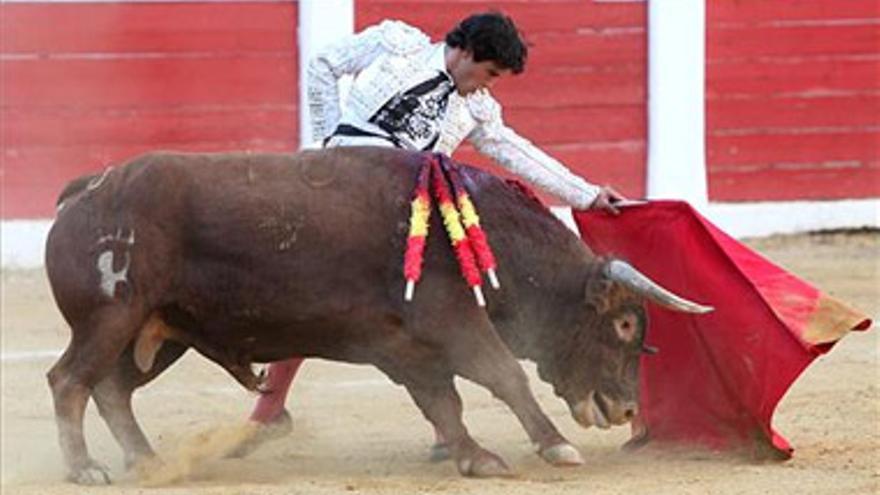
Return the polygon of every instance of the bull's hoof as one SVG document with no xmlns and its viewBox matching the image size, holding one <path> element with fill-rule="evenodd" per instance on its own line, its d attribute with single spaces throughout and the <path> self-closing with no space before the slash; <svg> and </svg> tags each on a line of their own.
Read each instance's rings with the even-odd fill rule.
<svg viewBox="0 0 880 495">
<path fill-rule="evenodd" d="M 270 422 L 265 424 L 259 424 L 251 435 L 246 438 L 227 455 L 228 458 L 242 458 L 249 455 L 261 446 L 267 442 L 285 437 L 292 432 L 292 419 L 287 410 L 282 410 L 278 417 Z"/>
<path fill-rule="evenodd" d="M 124 464 L 126 471 L 136 470 L 138 466 L 147 463 L 155 459 L 156 457 L 155 453 L 151 450 L 145 452 L 131 453 L 125 453 Z"/>
<path fill-rule="evenodd" d="M 561 443 L 543 450 L 539 454 L 545 461 L 554 466 L 560 467 L 571 466 L 579 466 L 584 464 L 584 460 L 578 450 L 570 444 L 566 443 Z"/>
<path fill-rule="evenodd" d="M 111 480 L 109 475 L 108 468 L 91 459 L 85 466 L 72 470 L 68 475 L 67 480 L 76 484 L 88 486 L 107 485 L 111 484 Z"/>
<path fill-rule="evenodd" d="M 621 450 L 628 453 L 632 453 L 640 450 L 649 444 L 650 439 L 646 432 L 641 434 L 637 434 L 633 436 L 626 442 L 621 446 Z"/>
<path fill-rule="evenodd" d="M 442 462 L 451 459 L 451 451 L 449 445 L 445 443 L 435 443 L 430 450 L 429 457 L 429 461 L 433 463 Z"/>
<path fill-rule="evenodd" d="M 498 456 L 485 450 L 481 450 L 468 457 L 463 458 L 458 460 L 457 465 L 459 472 L 464 476 L 481 478 L 498 477 L 511 477 L 512 473 L 504 461 Z"/>
<path fill-rule="evenodd" d="M 259 375 L 254 373 L 253 369 L 250 364 L 245 365 L 231 365 L 225 368 L 246 390 L 253 392 L 264 392 L 265 384 L 267 377 L 267 373 L 265 368 L 261 369 Z"/>
</svg>

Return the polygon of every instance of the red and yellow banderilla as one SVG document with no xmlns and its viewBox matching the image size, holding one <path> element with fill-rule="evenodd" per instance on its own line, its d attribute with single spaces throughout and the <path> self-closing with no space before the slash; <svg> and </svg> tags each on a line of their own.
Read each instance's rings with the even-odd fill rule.
<svg viewBox="0 0 880 495">
<path fill-rule="evenodd" d="M 449 159 L 441 155 L 428 156 L 419 173 L 411 204 L 410 229 L 404 261 L 404 272 L 406 283 L 404 298 L 407 302 L 412 300 L 415 285 L 420 278 L 431 208 L 430 191 L 437 201 L 445 227 L 460 267 L 461 273 L 472 290 L 479 306 L 485 306 L 480 269 L 487 272 L 491 284 L 496 290 L 500 287 L 496 274 L 497 264 L 484 232 L 480 226 L 476 210 L 462 182 L 459 170 Z"/>
<path fill-rule="evenodd" d="M 463 224 L 471 246 L 475 254 L 481 270 L 487 274 L 491 285 L 495 290 L 500 289 L 500 284 L 496 276 L 497 263 L 493 253 L 488 243 L 487 237 L 480 224 L 479 216 L 467 190 L 463 184 L 459 168 L 446 156 L 440 156 L 441 164 L 448 177 L 454 193 Z"/>
<path fill-rule="evenodd" d="M 434 156 L 431 160 L 433 193 L 438 205 L 449 238 L 459 263 L 460 270 L 467 284 L 471 287 L 479 306 L 485 306 L 485 301 L 482 291 L 482 280 L 475 256 L 465 231 L 462 226 L 459 212 L 453 199 L 439 160 Z"/>
<path fill-rule="evenodd" d="M 406 285 L 404 297 L 405 301 L 412 301 L 414 288 L 421 276 L 424 252 L 431 210 L 431 201 L 429 193 L 429 179 L 432 168 L 425 163 L 420 169 L 411 204 L 410 227 L 404 259 L 404 274 L 406 281 Z"/>
</svg>

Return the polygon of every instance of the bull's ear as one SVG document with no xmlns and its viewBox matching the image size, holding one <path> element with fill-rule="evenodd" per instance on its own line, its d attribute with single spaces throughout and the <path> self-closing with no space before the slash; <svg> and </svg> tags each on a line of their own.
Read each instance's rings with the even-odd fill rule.
<svg viewBox="0 0 880 495">
<path fill-rule="evenodd" d="M 612 293 L 614 289 L 614 283 L 603 275 L 588 277 L 585 283 L 584 296 L 585 303 L 595 309 L 598 314 L 603 314 L 609 311 L 612 306 Z"/>
</svg>

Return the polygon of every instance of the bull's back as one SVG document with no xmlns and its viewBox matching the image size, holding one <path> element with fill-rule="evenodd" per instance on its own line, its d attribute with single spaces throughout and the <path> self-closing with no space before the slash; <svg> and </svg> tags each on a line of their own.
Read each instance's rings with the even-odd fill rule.
<svg viewBox="0 0 880 495">
<path fill-rule="evenodd" d="M 106 175 L 100 186 L 77 196 L 61 211 L 46 248 L 51 279 L 78 280 L 90 297 L 124 297 L 134 292 L 157 304 L 175 304 L 205 318 L 224 320 L 271 315 L 279 321 L 348 313 L 356 308 L 384 308 L 399 303 L 403 285 L 402 268 L 410 210 L 409 202 L 423 156 L 386 148 L 338 148 L 289 154 L 224 153 L 220 154 L 154 153 L 140 157 Z M 530 251 L 517 248 L 521 235 L 546 234 L 546 214 L 524 211 L 521 199 L 488 174 L 465 169 L 465 179 L 476 196 L 498 256 L 509 270 Z M 435 212 L 425 262 L 426 278 L 453 279 L 462 288 L 454 258 Z M 126 282 L 107 289 L 125 267 Z M 63 259 L 74 259 L 76 263 L 58 263 Z"/>
<path fill-rule="evenodd" d="M 159 293 L 174 287 L 187 286 L 190 292 L 216 293 L 218 285 L 251 300 L 283 291 L 290 297 L 310 295 L 309 286 L 343 272 L 348 277 L 377 276 L 378 263 L 386 264 L 390 243 L 401 244 L 405 234 L 409 193 L 417 170 L 411 155 L 394 150 L 343 149 L 289 154 L 223 153 L 214 154 L 160 153 L 146 154 L 110 171 L 99 185 L 69 199 L 59 214 L 47 240 L 47 271 L 51 282 L 75 305 L 93 306 L 105 296 L 117 297 L 124 284 L 114 284 L 111 277 L 124 274 L 132 288 Z M 343 291 L 345 280 L 338 281 Z"/>
<path fill-rule="evenodd" d="M 191 254 L 228 257 L 258 265 L 304 269 L 314 265 L 325 266 L 329 257 L 344 265 L 355 252 L 361 253 L 374 249 L 387 250 L 390 242 L 400 242 L 405 238 L 410 195 L 417 170 L 409 155 L 390 150 L 361 150 L 340 149 L 289 155 L 276 154 L 262 155 L 202 155 L 185 157 L 179 166 L 187 170 L 184 196 L 173 199 L 189 227 L 184 232 L 184 241 Z M 358 260 L 365 263 L 369 257 Z"/>
<path fill-rule="evenodd" d="M 420 161 L 417 155 L 381 149 L 338 149 L 292 154 L 182 155 L 168 167 L 184 171 L 182 194 L 170 200 L 181 214 L 180 224 L 185 225 L 179 238 L 181 265 L 175 269 L 177 280 L 174 286 L 185 290 L 174 295 L 197 315 L 229 319 L 229 310 L 286 322 L 296 320 L 309 329 L 322 327 L 316 321 L 332 314 L 351 322 L 350 311 L 366 308 L 380 312 L 399 299 L 404 245 L 408 229 L 409 200 Z"/>
</svg>

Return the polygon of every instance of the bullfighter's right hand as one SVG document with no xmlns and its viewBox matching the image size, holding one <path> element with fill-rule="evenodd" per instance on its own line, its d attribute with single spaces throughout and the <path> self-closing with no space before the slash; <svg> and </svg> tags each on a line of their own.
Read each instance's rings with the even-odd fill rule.
<svg viewBox="0 0 880 495">
<path fill-rule="evenodd" d="M 610 186 L 603 186 L 596 198 L 589 207 L 591 209 L 600 209 L 615 215 L 619 215 L 620 211 L 616 204 L 623 201 L 627 201 L 625 197 Z"/>
</svg>

